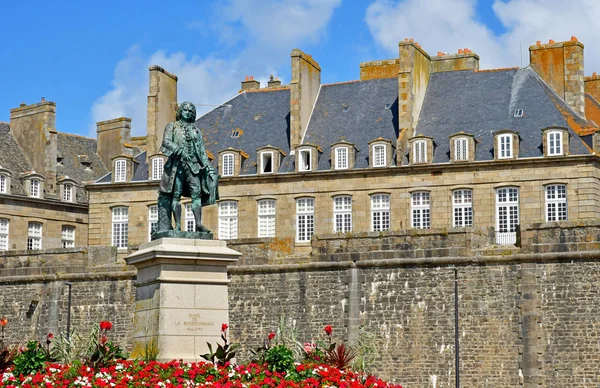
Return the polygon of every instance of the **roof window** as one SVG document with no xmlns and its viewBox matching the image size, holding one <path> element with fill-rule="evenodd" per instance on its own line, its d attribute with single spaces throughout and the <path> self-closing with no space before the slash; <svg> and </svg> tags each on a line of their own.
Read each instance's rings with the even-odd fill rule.
<svg viewBox="0 0 600 388">
<path fill-rule="evenodd" d="M 241 134 L 241 130 L 238 128 L 234 128 L 236 129 L 232 129 L 230 137 L 233 138 L 239 138 L 239 137 Z"/>
<path fill-rule="evenodd" d="M 385 109 L 390 109 L 391 108 L 391 104 L 390 103 L 386 103 L 385 105 Z"/>
<path fill-rule="evenodd" d="M 515 109 L 514 113 L 514 117 L 523 117 L 524 112 L 523 109 Z"/>
<path fill-rule="evenodd" d="M 347 105 L 343 105 L 342 108 L 343 112 L 347 112 L 349 110 L 349 106 Z"/>
</svg>

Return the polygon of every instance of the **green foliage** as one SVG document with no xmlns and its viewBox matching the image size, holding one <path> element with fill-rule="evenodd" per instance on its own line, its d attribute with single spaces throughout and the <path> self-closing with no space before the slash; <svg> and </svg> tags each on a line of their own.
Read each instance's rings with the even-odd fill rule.
<svg viewBox="0 0 600 388">
<path fill-rule="evenodd" d="M 121 348 L 107 339 L 105 331 L 101 330 L 99 324 L 95 324 L 91 331 L 89 339 L 88 348 L 86 353 L 87 355 L 84 360 L 84 364 L 95 369 L 100 368 L 107 367 L 113 364 L 118 360 L 125 359 L 126 356 Z"/>
<path fill-rule="evenodd" d="M 342 370 L 347 369 L 351 364 L 352 360 L 356 357 L 358 353 L 356 349 L 350 346 L 346 346 L 344 343 L 340 343 L 332 349 L 327 349 L 327 359 L 330 364 Z"/>
<path fill-rule="evenodd" d="M 141 359 L 146 362 L 156 361 L 161 352 L 161 350 L 158 344 L 158 337 L 152 337 L 151 339 L 145 342 L 143 347 L 141 350 Z"/>
<path fill-rule="evenodd" d="M 293 356 L 295 360 L 300 361 L 304 358 L 305 354 L 304 350 L 304 346 L 298 339 L 298 329 L 295 320 L 289 318 L 287 320 L 283 314 L 279 319 L 277 328 L 276 333 L 276 344 L 280 344 L 285 345 L 293 352 Z"/>
<path fill-rule="evenodd" d="M 51 356 L 51 359 L 64 364 L 71 364 L 75 361 L 78 360 L 83 350 L 76 346 L 76 343 L 81 343 L 81 339 L 79 335 L 73 329 L 69 338 L 68 338 L 62 333 L 60 333 L 54 337 L 52 348 L 50 352 Z"/>
<path fill-rule="evenodd" d="M 294 358 L 293 352 L 286 345 L 280 344 L 282 345 L 277 345 L 269 349 L 265 352 L 265 360 L 268 365 L 269 370 L 273 371 L 282 372 L 287 372 L 291 371 L 295 369 Z"/>
<path fill-rule="evenodd" d="M 80 369 L 82 365 L 81 361 L 77 360 L 75 360 L 69 367 L 67 371 L 65 373 L 65 379 L 72 380 L 76 379 L 80 374 Z"/>
<path fill-rule="evenodd" d="M 358 353 L 352 364 L 353 369 L 360 372 L 369 374 L 373 372 L 372 368 L 375 363 L 380 357 L 378 350 L 382 348 L 383 344 L 383 340 L 375 334 L 367 331 L 364 327 L 361 327 L 358 334 L 358 338 L 356 346 Z"/>
<path fill-rule="evenodd" d="M 209 361 L 218 366 L 221 366 L 231 361 L 235 356 L 235 351 L 240 347 L 240 343 L 229 343 L 227 339 L 225 334 L 225 330 L 223 330 L 220 338 L 224 341 L 224 345 L 218 344 L 216 349 L 214 352 L 211 344 L 207 342 L 209 353 L 204 354 L 200 356 L 206 360 Z"/>
<path fill-rule="evenodd" d="M 26 349 L 16 356 L 14 360 L 14 367 L 13 374 L 17 376 L 31 374 L 44 369 L 45 364 L 48 359 L 48 355 L 45 349 L 44 350 L 38 341 L 28 341 Z"/>
<path fill-rule="evenodd" d="M 5 346 L 0 340 L 0 373 L 4 372 L 7 368 L 13 365 L 13 362 L 18 353 L 18 346 Z"/>
</svg>

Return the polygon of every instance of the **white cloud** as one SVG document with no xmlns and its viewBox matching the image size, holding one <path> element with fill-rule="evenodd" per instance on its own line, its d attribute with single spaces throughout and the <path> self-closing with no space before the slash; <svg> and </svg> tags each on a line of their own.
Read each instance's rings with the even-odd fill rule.
<svg viewBox="0 0 600 388">
<path fill-rule="evenodd" d="M 600 16 L 600 2 L 593 0 L 572 0 L 567 3 L 563 0 L 494 0 L 493 11 L 507 30 L 503 35 L 497 35 L 483 23 L 476 11 L 477 0 L 433 0 L 429 1 L 413 0 L 392 1 L 388 0 L 376 0 L 367 9 L 366 22 L 375 41 L 389 52 L 397 55 L 397 43 L 407 37 L 412 37 L 422 45 L 425 50 L 434 55 L 439 51 L 456 52 L 458 48 L 469 48 L 480 55 L 480 64 L 482 68 L 517 66 L 521 64 L 520 45 L 523 49 L 523 65 L 529 64 L 528 47 L 538 40 L 546 42 L 550 39 L 557 41 L 568 40 L 573 35 L 586 45 L 585 62 L 589 74 L 595 69 L 600 70 L 600 45 L 595 38 L 600 31 L 600 26 L 595 22 Z"/>
<path fill-rule="evenodd" d="M 159 65 L 178 76 L 178 97 L 180 101 L 188 100 L 198 104 L 219 104 L 236 94 L 245 75 L 254 75 L 257 80 L 266 81 L 271 73 L 277 75 L 282 66 L 289 66 L 289 54 L 294 47 L 315 44 L 325 38 L 326 28 L 335 8 L 340 4 L 341 0 L 229 0 L 216 10 L 217 19 L 210 22 L 219 25 L 219 38 L 232 44 L 240 44 L 241 50 L 233 57 L 223 57 L 211 56 L 202 58 L 183 52 L 170 53 L 162 49 L 146 57 L 137 46 L 133 46 L 116 67 L 112 83 L 112 89 L 95 101 L 92 108 L 93 123 L 90 129 L 91 135 L 95 135 L 95 122 L 125 116 L 132 118 L 133 136 L 144 135 L 146 126 L 146 99 L 148 92 L 148 66 L 154 64 Z M 191 21 L 187 29 L 194 30 L 204 25 L 204 21 Z M 197 106 L 199 114 L 208 111 L 208 107 Z"/>
</svg>

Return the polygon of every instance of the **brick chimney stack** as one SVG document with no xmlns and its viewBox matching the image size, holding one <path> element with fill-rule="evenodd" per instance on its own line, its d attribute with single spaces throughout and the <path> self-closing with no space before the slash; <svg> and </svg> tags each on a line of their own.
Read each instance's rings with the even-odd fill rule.
<svg viewBox="0 0 600 388">
<path fill-rule="evenodd" d="M 450 54 L 439 51 L 437 56 L 431 57 L 431 73 L 450 71 L 465 70 L 479 70 L 479 56 L 467 48 L 463 49 L 458 49 L 458 52 L 454 54 Z"/>
<path fill-rule="evenodd" d="M 579 114 L 585 118 L 585 98 L 584 61 L 584 45 L 573 36 L 570 41 L 562 42 L 557 42 L 550 40 L 547 44 L 543 44 L 539 41 L 534 45 L 529 47 L 530 55 L 530 64 L 537 74 L 556 91 L 559 96 Z"/>
<path fill-rule="evenodd" d="M 268 82 L 268 88 L 274 88 L 281 87 L 281 81 L 273 76 L 272 74 Z"/>
<path fill-rule="evenodd" d="M 301 144 L 303 138 L 308 125 L 313 106 L 318 95 L 321 83 L 321 69 L 318 63 L 309 55 L 296 48 L 291 52 L 292 76 L 290 83 L 290 147 L 292 151 Z"/>
<path fill-rule="evenodd" d="M 147 106 L 147 155 L 153 155 L 157 153 L 161 146 L 165 127 L 168 122 L 175 121 L 177 108 L 177 77 L 159 66 L 154 65 L 149 67 L 149 92 Z"/>
<path fill-rule="evenodd" d="M 43 97 L 40 103 L 29 105 L 22 103 L 19 107 L 10 110 L 10 130 L 35 171 L 45 176 L 45 189 L 48 195 L 57 195 L 56 181 L 57 167 L 57 132 L 55 128 L 56 122 L 56 103 L 47 101 Z"/>
<path fill-rule="evenodd" d="M 99 122 L 97 122 L 97 152 L 103 162 L 108 169 L 111 170 L 112 159 L 116 156 L 127 154 L 126 153 L 130 150 L 125 146 L 131 142 L 131 118 L 120 117 L 116 119 Z"/>
<path fill-rule="evenodd" d="M 260 83 L 258 80 L 254 80 L 254 76 L 246 76 L 244 81 L 241 82 L 241 91 L 259 89 L 260 87 Z"/>
</svg>

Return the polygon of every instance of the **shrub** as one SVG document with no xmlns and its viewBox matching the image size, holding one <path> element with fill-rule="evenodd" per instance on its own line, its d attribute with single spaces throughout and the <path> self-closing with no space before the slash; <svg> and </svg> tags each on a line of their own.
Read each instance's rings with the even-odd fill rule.
<svg viewBox="0 0 600 388">
<path fill-rule="evenodd" d="M 269 370 L 277 372 L 288 372 L 294 370 L 295 366 L 293 352 L 287 346 L 283 345 L 277 345 L 265 351 L 265 360 L 268 365 Z"/>
<path fill-rule="evenodd" d="M 48 357 L 46 350 L 42 347 L 38 341 L 29 341 L 25 349 L 14 358 L 14 368 L 13 373 L 16 375 L 28 375 L 43 370 Z"/>
<path fill-rule="evenodd" d="M 207 342 L 207 344 L 210 352 L 200 356 L 206 360 L 211 362 L 216 365 L 220 366 L 224 365 L 232 360 L 235 356 L 235 352 L 241 345 L 237 343 L 229 343 L 227 339 L 226 334 L 228 328 L 227 324 L 223 323 L 221 329 L 221 338 L 224 342 L 224 345 L 218 344 L 216 350 L 213 352 L 211 344 Z"/>
<path fill-rule="evenodd" d="M 112 329 L 112 323 L 104 321 L 94 325 L 90 334 L 87 356 L 84 361 L 84 364 L 95 369 L 109 366 L 114 364 L 118 360 L 126 359 L 126 357 L 123 351 L 119 346 L 108 340 L 107 332 Z"/>
</svg>

